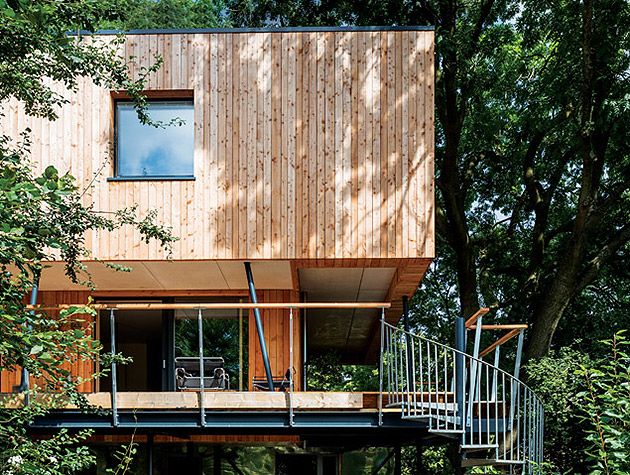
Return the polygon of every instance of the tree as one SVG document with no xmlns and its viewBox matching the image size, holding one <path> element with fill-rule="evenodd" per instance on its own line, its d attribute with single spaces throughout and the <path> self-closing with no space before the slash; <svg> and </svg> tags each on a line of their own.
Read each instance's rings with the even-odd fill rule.
<svg viewBox="0 0 630 475">
<path fill-rule="evenodd" d="M 69 309 L 56 316 L 26 309 L 24 297 L 36 283 L 45 260 L 54 257 L 65 260 L 67 276 L 76 283 L 86 278 L 81 260 L 90 256 L 84 245 L 84 233 L 89 230 L 115 230 L 126 224 L 137 227 L 145 240 L 156 239 L 167 250 L 174 239 L 169 230 L 155 223 L 155 213 L 139 218 L 133 208 L 121 210 L 112 215 L 104 215 L 81 201 L 84 191 L 78 188 L 72 176 L 49 166 L 41 176 L 34 176 L 29 165 L 29 131 L 25 130 L 20 140 L 4 136 L 0 137 L 0 335 L 0 370 L 10 371 L 24 368 L 39 381 L 26 395 L 27 399 L 17 398 L 15 409 L 0 408 L 0 461 L 9 473 L 70 473 L 86 468 L 94 461 L 86 447 L 77 444 L 92 432 L 86 430 L 72 435 L 63 429 L 44 441 L 32 440 L 28 430 L 29 424 L 57 404 L 71 402 L 86 410 L 86 402 L 76 391 L 83 380 L 72 375 L 64 366 L 70 351 L 75 358 L 100 361 L 106 367 L 100 344 L 76 324 L 78 315 L 93 312 L 89 306 Z M 65 34 L 71 30 L 92 29 L 96 23 L 111 16 L 109 3 L 88 1 L 0 1 L 0 100 L 19 100 L 29 114 L 55 120 L 57 107 L 66 101 L 50 87 L 53 81 L 63 83 L 67 89 L 76 89 L 78 77 L 89 77 L 97 84 L 116 90 L 125 89 L 135 98 L 139 117 L 150 123 L 141 93 L 144 88 L 144 76 L 134 82 L 129 77 L 127 65 L 117 52 L 119 38 L 108 44 Z M 159 62 L 144 75 L 160 66 Z"/>
<path fill-rule="evenodd" d="M 115 0 L 117 9 L 120 13 L 120 17 L 113 20 L 105 20 L 99 24 L 99 28 L 108 29 L 115 29 L 125 31 L 137 29 L 207 28 L 226 27 L 230 26 L 228 13 L 225 2 L 221 0 Z"/>
</svg>

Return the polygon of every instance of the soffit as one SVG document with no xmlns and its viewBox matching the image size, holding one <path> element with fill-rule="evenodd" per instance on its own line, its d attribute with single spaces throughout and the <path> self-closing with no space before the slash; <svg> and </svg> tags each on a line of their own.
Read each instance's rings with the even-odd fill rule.
<svg viewBox="0 0 630 475">
<path fill-rule="evenodd" d="M 88 262 L 86 265 L 97 291 L 142 290 L 240 290 L 248 289 L 243 261 L 198 261 L 115 261 L 116 264 L 131 268 L 130 272 L 117 271 L 97 262 Z M 258 261 L 251 264 L 257 289 L 289 289 L 293 287 L 290 261 Z M 85 290 L 84 286 L 74 284 L 64 275 L 64 262 L 51 262 L 43 272 L 39 289 L 48 291 L 59 290 Z"/>
</svg>

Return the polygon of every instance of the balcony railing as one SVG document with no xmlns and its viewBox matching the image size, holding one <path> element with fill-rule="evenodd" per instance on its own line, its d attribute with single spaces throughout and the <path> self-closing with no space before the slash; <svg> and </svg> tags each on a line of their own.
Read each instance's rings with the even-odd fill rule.
<svg viewBox="0 0 630 475">
<path fill-rule="evenodd" d="M 92 309 L 106 312 L 109 319 L 109 325 L 110 351 L 113 356 L 117 353 L 116 334 L 116 315 L 117 311 L 182 310 L 195 311 L 197 319 L 197 344 L 198 354 L 190 359 L 198 359 L 198 390 L 199 426 L 206 427 L 206 412 L 204 392 L 216 389 L 206 386 L 207 376 L 205 372 L 208 358 L 204 354 L 204 343 L 203 326 L 204 312 L 220 310 L 251 310 L 255 309 L 280 310 L 288 310 L 289 332 L 289 360 L 288 383 L 286 388 L 288 404 L 288 416 L 289 426 L 293 426 L 295 406 L 294 401 L 294 353 L 294 312 L 301 309 L 371 309 L 380 311 L 382 318 L 386 309 L 390 307 L 390 303 L 354 302 L 336 302 L 276 303 L 251 303 L 233 302 L 227 303 L 103 303 L 92 305 Z M 117 427 L 119 423 L 118 394 L 118 366 L 114 357 L 110 369 L 111 385 L 110 398 L 112 421 L 112 426 Z M 80 306 L 76 304 L 63 304 L 53 307 L 39 306 L 31 307 L 35 310 L 57 310 Z"/>
</svg>

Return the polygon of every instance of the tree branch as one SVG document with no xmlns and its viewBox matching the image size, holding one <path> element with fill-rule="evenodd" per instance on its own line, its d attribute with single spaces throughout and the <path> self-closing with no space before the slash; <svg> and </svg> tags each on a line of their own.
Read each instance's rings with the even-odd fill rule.
<svg viewBox="0 0 630 475">
<path fill-rule="evenodd" d="M 602 247 L 596 255 L 589 261 L 586 269 L 581 274 L 575 286 L 574 294 L 578 293 L 595 280 L 602 266 L 612 258 L 620 248 L 630 241 L 630 224 L 626 224 L 612 237 L 606 245 Z"/>
</svg>

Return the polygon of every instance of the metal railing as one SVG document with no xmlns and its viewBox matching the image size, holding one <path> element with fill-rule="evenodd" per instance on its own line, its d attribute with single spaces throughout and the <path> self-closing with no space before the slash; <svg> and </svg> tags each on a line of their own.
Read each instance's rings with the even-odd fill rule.
<svg viewBox="0 0 630 475">
<path fill-rule="evenodd" d="M 465 465 L 509 465 L 512 473 L 539 473 L 543 450 L 544 415 L 542 403 L 529 387 L 512 375 L 482 360 L 450 347 L 393 326 L 381 320 L 381 399 L 381 407 L 400 408 L 403 419 L 426 421 L 428 431 L 459 439 Z"/>
<path fill-rule="evenodd" d="M 390 307 L 390 303 L 352 302 L 336 302 L 256 303 L 177 303 L 173 304 L 155 303 L 104 303 L 91 305 L 93 309 L 106 311 L 109 317 L 110 333 L 110 351 L 112 358 L 110 370 L 111 378 L 110 400 L 112 412 L 112 426 L 117 427 L 119 423 L 117 376 L 116 347 L 116 312 L 120 310 L 196 310 L 198 355 L 200 376 L 199 400 L 199 425 L 205 428 L 207 408 L 205 406 L 204 344 L 203 329 L 204 310 L 231 309 L 277 309 L 288 310 L 289 334 L 288 407 L 288 425 L 293 427 L 295 414 L 294 399 L 294 312 L 301 309 L 365 309 L 380 310 L 382 318 L 385 309 Z M 28 309 L 37 310 L 57 310 L 81 305 L 62 304 L 53 307 L 31 305 Z"/>
</svg>

